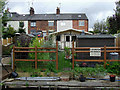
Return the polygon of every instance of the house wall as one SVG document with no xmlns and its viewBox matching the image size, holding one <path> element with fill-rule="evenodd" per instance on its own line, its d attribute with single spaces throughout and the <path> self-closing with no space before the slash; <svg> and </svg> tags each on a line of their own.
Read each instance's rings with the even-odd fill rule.
<svg viewBox="0 0 120 90">
<path fill-rule="evenodd" d="M 57 23 L 58 22 L 54 21 L 54 26 L 48 26 L 48 21 L 46 20 L 42 21 L 36 21 L 36 27 L 32 27 L 30 26 L 31 22 L 32 21 L 28 21 L 28 31 L 29 29 L 28 33 L 30 33 L 31 30 L 37 30 L 35 31 L 39 30 L 44 31 L 51 30 L 55 31 L 57 28 Z"/>
<path fill-rule="evenodd" d="M 8 21 L 7 24 L 8 27 L 10 24 L 12 28 L 13 27 L 17 32 L 19 28 L 19 22 L 21 21 Z M 24 27 L 22 27 L 26 29 L 25 30 L 26 34 L 28 34 L 28 21 L 23 21 L 24 23 Z"/>
<path fill-rule="evenodd" d="M 74 29 L 83 30 L 88 32 L 88 20 L 84 20 L 85 24 L 84 26 L 79 26 L 79 20 L 73 20 L 72 23 L 73 23 L 73 27 Z M 81 21 L 83 21 L 82 19 Z"/>
<path fill-rule="evenodd" d="M 63 30 L 72 28 L 72 20 L 58 20 L 57 23 L 57 31 L 62 31 Z"/>
<path fill-rule="evenodd" d="M 17 32 L 19 28 L 19 21 L 8 21 L 7 24 L 7 26 L 11 25 L 11 27 L 13 27 Z"/>
</svg>

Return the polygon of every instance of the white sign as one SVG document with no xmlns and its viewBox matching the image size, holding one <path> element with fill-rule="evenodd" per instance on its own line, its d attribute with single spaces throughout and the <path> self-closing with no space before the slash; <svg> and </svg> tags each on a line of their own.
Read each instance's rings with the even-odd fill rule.
<svg viewBox="0 0 120 90">
<path fill-rule="evenodd" d="M 101 56 L 101 48 L 90 48 L 90 56 Z"/>
</svg>

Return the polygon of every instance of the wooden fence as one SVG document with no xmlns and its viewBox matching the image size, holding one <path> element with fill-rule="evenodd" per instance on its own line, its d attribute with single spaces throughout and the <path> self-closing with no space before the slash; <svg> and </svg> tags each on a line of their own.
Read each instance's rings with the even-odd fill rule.
<svg viewBox="0 0 120 90">
<path fill-rule="evenodd" d="M 80 62 L 104 62 L 104 68 L 106 68 L 106 63 L 107 61 L 111 62 L 116 61 L 120 61 L 120 60 L 107 60 L 106 57 L 107 57 L 106 54 L 107 52 L 111 53 L 112 52 L 118 52 L 119 54 L 120 50 L 120 47 L 105 47 L 107 46 L 101 47 L 76 47 L 75 49 L 74 44 L 74 42 L 72 42 L 72 67 L 74 70 L 74 65 L 75 61 Z M 90 53 L 90 48 L 101 48 L 101 52 L 105 53 L 104 54 L 104 59 L 102 60 L 84 60 L 74 59 L 74 54 L 77 53 Z"/>
<path fill-rule="evenodd" d="M 58 71 L 58 41 L 56 41 L 56 47 L 54 48 L 41 48 L 36 46 L 35 48 L 33 47 L 15 47 L 14 45 L 13 50 L 13 72 L 15 69 L 15 61 L 35 61 L 35 69 L 37 69 L 38 65 L 37 67 L 37 62 L 42 61 L 56 61 L 56 68 Z M 56 53 L 56 60 L 38 60 L 37 57 L 37 53 Z M 19 53 L 18 52 L 24 53 L 28 52 L 26 53 L 35 53 L 35 59 L 15 59 L 15 53 Z M 38 49 L 45 50 L 43 49 L 48 50 L 56 50 L 54 51 L 38 51 Z M 17 49 L 25 50 L 27 51 L 21 51 Z M 35 51 L 28 51 L 26 50 L 30 50 L 31 49 Z"/>
<path fill-rule="evenodd" d="M 54 48 L 44 48 L 34 47 L 36 48 L 30 47 L 15 47 L 14 45 L 13 50 L 13 72 L 15 69 L 15 61 L 35 61 L 35 69 L 37 69 L 38 65 L 37 67 L 37 62 L 42 61 L 56 61 L 56 68 L 58 71 L 58 41 L 56 41 L 56 47 Z M 72 43 L 72 49 L 71 47 L 72 53 L 72 67 L 74 70 L 74 65 L 75 61 L 80 62 L 104 62 L 104 67 L 106 67 L 106 63 L 109 61 L 110 62 L 116 61 L 120 61 L 120 60 L 109 60 L 105 57 L 107 57 L 107 53 L 116 52 L 120 53 L 120 47 L 105 47 L 107 46 L 101 47 L 74 47 L 74 40 Z M 102 60 L 97 60 L 99 59 L 95 60 L 84 60 L 80 59 L 82 60 L 76 59 L 74 58 L 74 54 L 77 53 L 90 53 L 90 48 L 100 48 L 102 53 L 104 53 L 104 59 Z M 37 53 L 56 53 L 56 60 L 41 60 L 37 59 Z M 22 52 L 20 53 L 24 52 L 31 53 L 35 53 L 35 59 L 15 59 L 15 53 L 19 53 L 17 52 Z M 49 50 L 53 49 L 56 51 L 38 51 L 38 49 L 40 49 L 45 50 L 43 49 Z M 16 49 L 25 49 L 26 51 L 19 51 Z M 27 51 L 27 49 L 29 50 L 30 49 L 34 49 L 34 51 Z"/>
</svg>

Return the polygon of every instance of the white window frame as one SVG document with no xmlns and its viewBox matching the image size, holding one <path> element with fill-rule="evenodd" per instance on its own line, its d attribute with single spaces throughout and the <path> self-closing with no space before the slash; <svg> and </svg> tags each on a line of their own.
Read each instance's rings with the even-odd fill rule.
<svg viewBox="0 0 120 90">
<path fill-rule="evenodd" d="M 54 21 L 49 21 L 48 20 L 48 26 L 54 26 Z M 53 23 L 51 24 L 49 24 L 49 23 Z"/>
<path fill-rule="evenodd" d="M 31 21 L 30 26 L 32 27 L 36 27 L 36 21 Z"/>
<path fill-rule="evenodd" d="M 79 26 L 85 26 L 85 21 L 83 20 L 79 20 Z"/>
</svg>

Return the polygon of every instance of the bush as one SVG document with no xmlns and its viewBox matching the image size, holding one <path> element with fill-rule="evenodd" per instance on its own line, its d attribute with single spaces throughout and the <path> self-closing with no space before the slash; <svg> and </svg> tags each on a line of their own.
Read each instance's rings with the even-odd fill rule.
<svg viewBox="0 0 120 90">
<path fill-rule="evenodd" d="M 11 50 L 12 52 L 13 45 L 9 45 L 11 46 L 2 46 L 2 55 L 11 55 Z"/>
<path fill-rule="evenodd" d="M 111 62 L 107 62 L 106 66 L 107 72 L 112 73 L 119 75 L 120 75 L 120 63 L 118 62 L 113 62 L 109 63 Z"/>
<path fill-rule="evenodd" d="M 103 65 L 96 65 L 96 67 L 95 68 L 89 67 L 75 67 L 74 72 L 77 76 L 78 75 L 83 74 L 85 76 L 96 77 L 100 77 L 105 76 L 107 71 L 105 70 L 107 69 L 104 69 Z"/>
<path fill-rule="evenodd" d="M 23 32 L 21 35 L 15 38 L 15 46 L 22 47 L 28 47 L 31 41 L 31 38 L 25 34 Z"/>
</svg>

